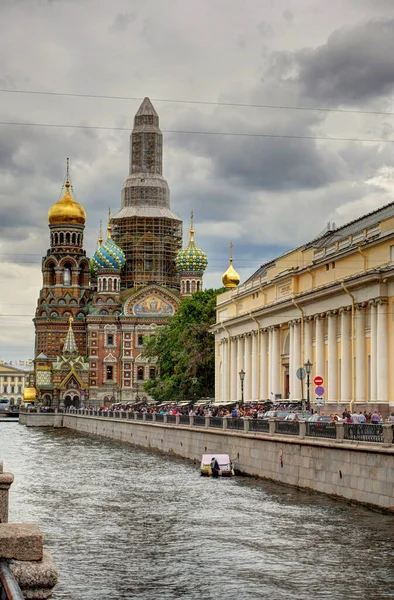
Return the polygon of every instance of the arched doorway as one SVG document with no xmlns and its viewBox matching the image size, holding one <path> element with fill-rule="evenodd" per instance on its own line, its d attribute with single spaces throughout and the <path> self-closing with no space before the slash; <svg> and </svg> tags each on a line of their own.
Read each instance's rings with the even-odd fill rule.
<svg viewBox="0 0 394 600">
<path fill-rule="evenodd" d="M 64 404 L 66 408 L 71 406 L 77 408 L 79 408 L 80 402 L 80 398 L 75 392 L 71 391 L 70 391 L 65 394 L 64 400 Z"/>
</svg>

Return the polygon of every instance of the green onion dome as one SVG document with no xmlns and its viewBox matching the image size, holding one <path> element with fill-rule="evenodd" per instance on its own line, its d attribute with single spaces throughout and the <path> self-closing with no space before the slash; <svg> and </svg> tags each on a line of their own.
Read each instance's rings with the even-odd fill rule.
<svg viewBox="0 0 394 600">
<path fill-rule="evenodd" d="M 200 273 L 204 272 L 208 264 L 208 259 L 206 253 L 201 250 L 196 244 L 194 240 L 193 215 L 192 214 L 190 232 L 190 240 L 186 247 L 179 251 L 175 261 L 177 270 L 180 272 L 198 272 Z"/>
<path fill-rule="evenodd" d="M 111 236 L 111 226 L 109 225 L 107 229 L 108 233 L 107 239 L 103 244 L 100 237 L 99 241 L 100 243 L 96 251 L 93 256 L 92 261 L 94 269 L 96 272 L 101 269 L 110 269 L 121 270 L 125 263 L 125 256 L 123 251 L 114 241 Z"/>
</svg>

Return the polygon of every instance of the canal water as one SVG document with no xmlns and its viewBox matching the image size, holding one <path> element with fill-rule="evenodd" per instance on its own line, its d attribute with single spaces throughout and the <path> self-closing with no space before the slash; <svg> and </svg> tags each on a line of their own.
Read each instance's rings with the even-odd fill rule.
<svg viewBox="0 0 394 600">
<path fill-rule="evenodd" d="M 136 449 L 128 445 L 97 437 L 83 435 L 64 429 L 28 429 L 16 423 L 0 423 L 0 459 L 4 460 L 4 467 L 16 475 L 10 494 L 10 522 L 36 522 L 45 534 L 45 546 L 53 555 L 60 572 L 60 582 L 52 598 L 74 600 L 175 600 L 243 600 L 247 599 L 300 600 L 381 600 L 394 597 L 394 518 L 328 498 L 249 478 L 214 480 L 200 477 L 198 467 L 188 462 Z"/>
</svg>

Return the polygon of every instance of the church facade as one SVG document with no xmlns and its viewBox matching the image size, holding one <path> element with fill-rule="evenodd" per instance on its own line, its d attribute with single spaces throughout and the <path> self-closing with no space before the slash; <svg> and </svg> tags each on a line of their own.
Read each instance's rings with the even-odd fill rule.
<svg viewBox="0 0 394 600">
<path fill-rule="evenodd" d="M 182 251 L 182 221 L 171 211 L 168 185 L 162 174 L 163 146 L 158 115 L 149 99 L 145 98 L 136 114 L 130 140 L 130 157 L 129 174 L 123 187 L 119 211 L 108 219 L 106 240 L 100 235 L 95 255 L 89 260 L 83 247 L 83 237 L 86 219 L 85 209 L 74 200 L 67 170 L 64 195 L 49 211 L 50 247 L 42 262 L 43 281 L 35 316 L 35 385 L 38 400 L 49 405 L 102 405 L 113 402 L 134 402 L 147 399 L 143 387 L 146 379 L 158 377 L 155 364 L 143 357 L 144 341 L 175 314 L 182 299 L 203 288 L 203 272 L 207 265 L 207 256 L 195 245 L 193 218 L 190 227 L 190 241 Z"/>
</svg>

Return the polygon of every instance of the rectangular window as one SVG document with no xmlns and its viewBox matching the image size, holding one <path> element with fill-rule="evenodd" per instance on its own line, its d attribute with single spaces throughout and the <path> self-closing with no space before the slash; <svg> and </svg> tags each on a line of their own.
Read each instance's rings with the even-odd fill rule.
<svg viewBox="0 0 394 600">
<path fill-rule="evenodd" d="M 113 343 L 114 339 L 112 334 L 108 334 L 107 337 L 107 345 L 113 345 Z"/>
<path fill-rule="evenodd" d="M 144 368 L 142 367 L 138 367 L 137 374 L 137 380 L 139 381 L 143 381 L 144 379 Z"/>
<path fill-rule="evenodd" d="M 150 379 L 155 379 L 155 376 L 156 372 L 155 367 L 150 367 L 149 374 Z"/>
<path fill-rule="evenodd" d="M 107 366 L 106 369 L 106 380 L 113 380 L 113 366 Z"/>
<path fill-rule="evenodd" d="M 137 342 L 138 346 L 143 346 L 143 335 L 138 335 L 138 340 Z"/>
</svg>

